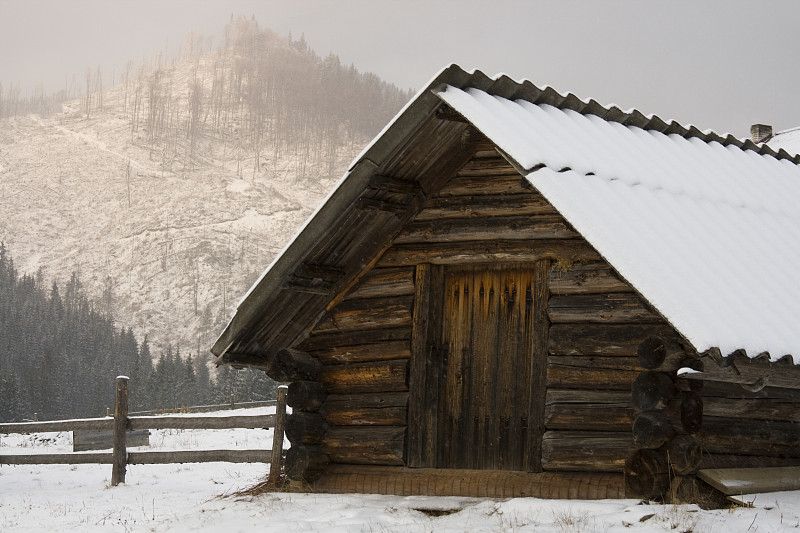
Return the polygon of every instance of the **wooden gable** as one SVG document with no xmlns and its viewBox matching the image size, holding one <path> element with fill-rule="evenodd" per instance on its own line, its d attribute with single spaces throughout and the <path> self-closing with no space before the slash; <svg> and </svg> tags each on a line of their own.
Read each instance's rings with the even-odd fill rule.
<svg viewBox="0 0 800 533">
<path fill-rule="evenodd" d="M 650 335 L 678 338 L 670 326 L 640 298 L 539 193 L 526 186 L 520 174 L 490 146 L 483 144 L 438 191 L 431 191 L 421 211 L 407 222 L 373 266 L 325 312 L 306 338 L 295 345 L 323 363 L 317 379 L 324 387 L 310 425 L 325 425 L 319 439 L 309 445 L 334 463 L 522 471 L 622 472 L 626 457 L 633 447 L 631 429 L 634 413 L 629 390 L 640 369 L 636 357 L 637 344 Z M 305 391 L 311 386 L 297 384 L 294 391 Z"/>
</svg>

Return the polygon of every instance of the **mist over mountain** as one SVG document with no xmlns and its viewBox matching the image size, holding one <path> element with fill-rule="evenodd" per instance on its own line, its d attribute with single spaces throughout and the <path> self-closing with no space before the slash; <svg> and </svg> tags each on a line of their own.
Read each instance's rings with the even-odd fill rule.
<svg viewBox="0 0 800 533">
<path fill-rule="evenodd" d="M 130 328 L 139 340 L 147 335 L 155 353 L 169 345 L 205 358 L 209 347 L 224 326 L 240 298 L 327 193 L 359 151 L 412 95 L 342 62 L 333 54 L 322 58 L 309 49 L 304 39 L 283 38 L 247 19 L 230 20 L 216 49 L 201 35 L 188 36 L 180 59 L 168 60 L 158 55 L 139 65 L 131 61 L 111 86 L 102 73 L 87 69 L 80 94 L 42 95 L 39 104 L 0 87 L 0 239 L 13 254 L 18 269 L 64 283 L 76 271 L 86 291 L 119 326 Z M 78 96 L 62 103 L 59 112 L 52 109 L 65 96 Z"/>
</svg>

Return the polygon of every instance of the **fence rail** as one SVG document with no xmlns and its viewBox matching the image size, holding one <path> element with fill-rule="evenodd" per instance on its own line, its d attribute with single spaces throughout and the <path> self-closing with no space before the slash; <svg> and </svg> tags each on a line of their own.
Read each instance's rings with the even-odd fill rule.
<svg viewBox="0 0 800 533">
<path fill-rule="evenodd" d="M 272 457 L 272 450 L 231 450 L 220 449 L 216 450 L 160 451 L 127 452 L 127 464 L 163 464 L 186 463 L 219 462 L 242 463 L 271 463 Z M 26 465 L 39 464 L 113 464 L 113 452 L 91 452 L 89 453 L 34 454 L 22 455 L 0 455 L 0 464 Z"/>
<path fill-rule="evenodd" d="M 225 410 L 245 409 L 257 407 L 271 407 L 277 405 L 277 400 L 254 401 L 244 402 L 235 402 L 232 394 L 230 403 L 193 406 L 184 406 L 169 408 L 155 409 L 143 411 L 131 412 L 128 415 L 142 416 L 161 415 L 183 413 L 194 413 L 211 412 Z M 110 416 L 110 409 L 107 408 L 107 416 Z"/>
<path fill-rule="evenodd" d="M 238 415 L 221 417 L 217 416 L 138 416 L 128 417 L 127 430 L 145 429 L 234 429 L 241 428 L 246 429 L 275 427 L 276 421 L 276 414 L 265 415 Z M 79 419 L 39 422 L 7 423 L 0 423 L 0 433 L 27 433 L 50 432 L 82 430 L 112 430 L 114 425 L 114 418 L 101 418 L 97 419 Z"/>
<path fill-rule="evenodd" d="M 0 424 L 0 433 L 30 433 L 87 430 L 105 430 L 114 432 L 113 452 L 9 455 L 0 455 L 0 464 L 112 464 L 112 485 L 125 482 L 125 464 L 158 464 L 216 462 L 258 462 L 271 464 L 269 480 L 276 483 L 282 466 L 287 387 L 279 387 L 275 414 L 257 415 L 212 416 L 128 416 L 127 409 L 128 377 L 118 377 L 115 416 L 95 419 L 79 419 L 41 422 L 7 423 Z M 127 452 L 125 431 L 145 429 L 233 429 L 274 428 L 272 449 L 256 450 L 223 450 L 145 451 Z"/>
</svg>

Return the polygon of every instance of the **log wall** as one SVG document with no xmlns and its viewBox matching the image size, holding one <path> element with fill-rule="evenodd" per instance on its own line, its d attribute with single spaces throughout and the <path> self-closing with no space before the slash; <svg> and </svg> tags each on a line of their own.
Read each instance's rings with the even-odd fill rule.
<svg viewBox="0 0 800 533">
<path fill-rule="evenodd" d="M 701 394 L 703 405 L 703 426 L 697 437 L 703 449 L 701 468 L 732 468 L 778 466 L 800 466 L 800 391 L 793 389 L 780 389 L 767 387 L 757 392 L 749 392 L 736 383 L 704 382 Z"/>
<path fill-rule="evenodd" d="M 674 330 L 633 291 L 606 262 L 597 260 L 576 262 L 564 260 L 555 263 L 548 277 L 550 296 L 548 313 L 551 322 L 548 343 L 546 421 L 542 458 L 545 470 L 622 472 L 628 456 L 634 448 L 632 426 L 639 412 L 631 401 L 631 387 L 642 369 L 637 358 L 637 348 L 641 341 L 651 335 L 675 336 Z"/>
<path fill-rule="evenodd" d="M 800 392 L 796 389 L 765 387 L 753 392 L 747 381 L 740 383 L 714 381 L 724 366 L 734 363 L 730 359 L 720 360 L 698 354 L 685 343 L 665 337 L 649 337 L 638 346 L 637 357 L 643 369 L 632 385 L 631 399 L 636 410 L 632 430 L 635 449 L 629 454 L 625 464 L 626 490 L 628 497 L 675 499 L 680 497 L 680 484 L 687 481 L 694 487 L 697 470 L 705 468 L 751 468 L 800 465 Z M 677 371 L 684 366 L 700 371 L 682 379 Z M 784 363 L 766 364 L 768 372 L 778 372 L 777 367 Z M 738 363 L 752 364 L 750 359 Z"/>
<path fill-rule="evenodd" d="M 541 445 L 541 468 L 546 471 L 622 472 L 626 458 L 634 447 L 631 428 L 638 412 L 631 402 L 631 385 L 642 370 L 635 356 L 639 342 L 651 335 L 675 336 L 674 332 L 557 212 L 538 192 L 531 190 L 517 172 L 492 149 L 477 152 L 439 192 L 429 192 L 424 208 L 399 234 L 377 263 L 321 317 L 313 331 L 297 348 L 317 358 L 323 364 L 315 383 L 322 383 L 322 390 L 301 384 L 290 389 L 290 406 L 315 412 L 320 416 L 304 424 L 319 424 L 325 429 L 320 438 L 302 440 L 300 453 L 324 453 L 333 463 L 379 465 L 408 465 L 409 418 L 419 408 L 409 388 L 414 361 L 413 332 L 427 317 L 415 316 L 415 276 L 419 265 L 524 264 L 547 259 L 551 265 L 545 282 L 549 300 L 547 307 L 546 360 L 542 362 L 546 390 Z"/>
<path fill-rule="evenodd" d="M 334 463 L 403 466 L 407 420 L 408 384 L 414 285 L 414 267 L 404 267 L 374 268 L 362 277 L 359 283 L 334 307 L 323 316 L 309 337 L 298 347 L 320 360 L 322 367 L 316 382 L 322 385 L 321 390 L 313 393 L 318 400 L 311 405 L 311 410 L 319 413 L 317 423 L 326 429 L 318 438 L 304 444 L 316 446 Z M 298 392 L 298 405 L 303 406 Z"/>
</svg>

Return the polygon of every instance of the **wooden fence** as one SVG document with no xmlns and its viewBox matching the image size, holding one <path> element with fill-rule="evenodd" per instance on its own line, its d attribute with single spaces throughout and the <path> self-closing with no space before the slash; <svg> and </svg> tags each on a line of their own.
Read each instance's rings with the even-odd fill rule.
<svg viewBox="0 0 800 533">
<path fill-rule="evenodd" d="M 283 463 L 283 448 L 286 407 L 287 386 L 279 387 L 275 414 L 260 415 L 212 416 L 128 416 L 128 377 L 121 376 L 116 379 L 116 395 L 114 418 L 79 419 L 43 422 L 9 423 L 0 424 L 0 433 L 28 433 L 85 430 L 113 430 L 113 452 L 12 455 L 0 455 L 0 464 L 112 464 L 112 486 L 125 482 L 126 464 L 160 464 L 206 462 L 258 462 L 271 464 L 269 479 L 273 483 L 277 482 Z M 144 429 L 232 429 L 237 428 L 274 428 L 272 448 L 263 450 L 230 450 L 154 451 L 128 452 L 126 446 L 126 431 Z"/>
</svg>

